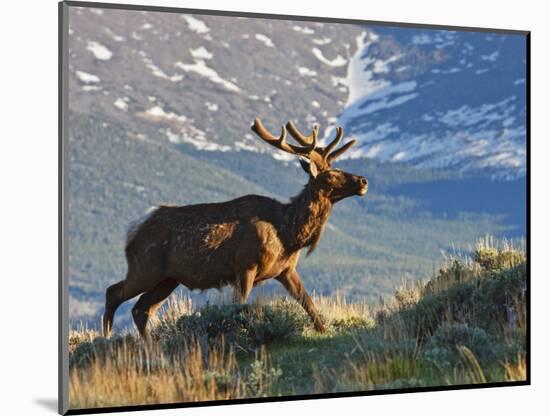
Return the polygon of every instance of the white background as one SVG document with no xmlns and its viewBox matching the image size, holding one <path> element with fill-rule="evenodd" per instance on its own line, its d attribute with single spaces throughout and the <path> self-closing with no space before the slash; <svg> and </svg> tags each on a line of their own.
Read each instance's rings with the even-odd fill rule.
<svg viewBox="0 0 550 416">
<path fill-rule="evenodd" d="M 3 318 L 0 328 L 0 410 L 2 414 L 55 414 L 57 391 L 57 144 L 57 3 L 52 0 L 3 2 L 0 29 L 1 84 L 0 97 L 1 114 L 0 143 L 0 308 Z M 375 414 L 470 415 L 487 414 L 508 415 L 546 413 L 550 394 L 548 311 L 550 291 L 547 258 L 548 206 L 549 142 L 547 123 L 550 116 L 548 107 L 549 49 L 549 13 L 544 9 L 545 1 L 463 0 L 445 1 L 411 0 L 393 1 L 339 0 L 335 2 L 314 0 L 279 0 L 260 4 L 249 0 L 157 1 L 135 0 L 141 4 L 346 18 L 515 29 L 532 31 L 532 210 L 532 386 L 523 387 L 351 398 L 147 412 L 148 415 L 200 415 L 219 414 L 244 416 L 262 414 Z"/>
</svg>

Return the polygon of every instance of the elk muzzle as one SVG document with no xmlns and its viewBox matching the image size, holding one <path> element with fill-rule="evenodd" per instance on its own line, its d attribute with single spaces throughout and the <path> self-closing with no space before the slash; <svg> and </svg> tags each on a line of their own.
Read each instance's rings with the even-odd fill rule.
<svg viewBox="0 0 550 416">
<path fill-rule="evenodd" d="M 362 177 L 358 177 L 357 181 L 358 185 L 358 189 L 357 193 L 359 196 L 363 196 L 367 193 L 368 189 L 368 182 L 366 178 Z"/>
</svg>

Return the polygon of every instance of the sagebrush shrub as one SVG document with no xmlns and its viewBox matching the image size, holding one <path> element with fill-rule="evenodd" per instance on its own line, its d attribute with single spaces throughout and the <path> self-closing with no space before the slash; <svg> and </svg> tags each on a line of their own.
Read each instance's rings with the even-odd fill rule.
<svg viewBox="0 0 550 416">
<path fill-rule="evenodd" d="M 490 270 L 478 269 L 474 265 L 470 270 L 466 265 L 454 262 L 425 286 L 422 295 L 416 303 L 412 304 L 399 303 L 400 307 L 397 313 L 408 328 L 411 336 L 417 336 L 422 339 L 430 337 L 439 326 L 446 322 L 465 322 L 485 329 L 489 331 L 500 331 L 503 326 L 510 325 L 512 320 L 519 318 L 509 312 L 518 309 L 524 309 L 526 288 L 526 263 L 524 261 L 511 267 Z M 445 285 L 445 290 L 439 280 L 457 279 L 454 283 Z M 521 255 L 513 255 L 516 260 L 522 258 Z"/>
<path fill-rule="evenodd" d="M 240 347 L 254 349 L 260 346 L 277 341 L 282 341 L 302 333 L 310 324 L 309 318 L 297 303 L 286 300 L 282 300 L 269 305 L 208 305 L 192 315 L 182 316 L 177 322 L 177 328 L 184 337 L 205 337 L 212 341 L 223 338 L 226 345 L 236 344 Z"/>
<path fill-rule="evenodd" d="M 330 322 L 330 326 L 337 331 L 347 331 L 357 329 L 368 329 L 374 327 L 375 324 L 373 320 L 358 316 L 351 315 L 343 318 L 335 319 Z"/>
<path fill-rule="evenodd" d="M 526 257 L 524 251 L 516 250 L 509 248 L 499 249 L 492 247 L 487 247 L 479 246 L 474 253 L 474 261 L 480 265 L 485 271 L 500 270 L 508 268 L 512 268 L 525 261 Z"/>
<path fill-rule="evenodd" d="M 471 327 L 465 323 L 455 323 L 440 325 L 426 344 L 423 354 L 424 358 L 442 368 L 455 366 L 460 360 L 460 354 L 458 348 L 462 346 L 467 347 L 475 356 L 481 362 L 488 362 L 495 359 L 498 353 L 494 348 L 494 339 L 484 330 L 477 327 Z"/>
<path fill-rule="evenodd" d="M 132 335 L 128 335 L 124 336 L 119 336 L 108 339 L 99 335 L 91 341 L 86 341 L 79 344 L 69 356 L 69 363 L 70 367 L 85 367 L 89 365 L 97 359 L 104 363 L 106 358 L 114 358 L 115 355 L 118 349 L 125 348 L 136 348 L 138 342 Z"/>
</svg>

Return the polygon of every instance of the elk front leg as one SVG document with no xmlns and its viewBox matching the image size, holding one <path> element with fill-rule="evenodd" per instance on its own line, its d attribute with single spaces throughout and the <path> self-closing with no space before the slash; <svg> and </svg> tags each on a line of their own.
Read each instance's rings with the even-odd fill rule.
<svg viewBox="0 0 550 416">
<path fill-rule="evenodd" d="M 313 321 L 315 329 L 320 332 L 325 332 L 325 327 L 313 302 L 304 287 L 301 281 L 298 273 L 294 270 L 287 270 L 277 277 L 275 278 L 280 282 L 281 282 L 294 299 L 298 301 L 311 318 Z"/>
</svg>

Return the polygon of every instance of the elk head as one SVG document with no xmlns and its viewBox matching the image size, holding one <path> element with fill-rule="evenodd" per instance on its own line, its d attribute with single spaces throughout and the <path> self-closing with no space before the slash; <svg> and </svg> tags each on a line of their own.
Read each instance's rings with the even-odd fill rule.
<svg viewBox="0 0 550 416">
<path fill-rule="evenodd" d="M 364 196 L 368 189 L 368 182 L 364 177 L 355 175 L 332 167 L 332 162 L 350 148 L 357 141 L 351 140 L 335 150 L 342 139 L 344 132 L 342 127 L 336 127 L 336 137 L 326 146 L 322 147 L 317 145 L 318 137 L 318 126 L 315 126 L 311 135 L 307 136 L 301 133 L 291 121 L 281 128 L 281 136 L 277 137 L 269 132 L 257 117 L 251 129 L 263 140 L 274 147 L 300 157 L 300 163 L 302 167 L 310 177 L 310 181 L 328 197 L 333 203 L 350 196 L 357 195 Z M 292 144 L 286 142 L 287 129 L 300 146 Z"/>
</svg>

